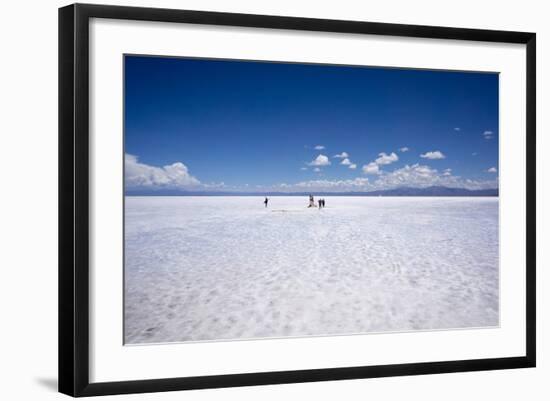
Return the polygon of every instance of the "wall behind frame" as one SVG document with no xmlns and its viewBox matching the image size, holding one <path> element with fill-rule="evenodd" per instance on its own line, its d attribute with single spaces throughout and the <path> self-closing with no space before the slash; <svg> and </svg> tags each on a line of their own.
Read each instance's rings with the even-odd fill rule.
<svg viewBox="0 0 550 401">
<path fill-rule="evenodd" d="M 2 194 L 0 198 L 0 263 L 2 275 L 0 282 L 0 308 L 2 319 L 0 338 L 3 348 L 0 369 L 3 378 L 0 397 L 11 400 L 28 399 L 52 400 L 67 398 L 56 392 L 57 356 L 57 8 L 70 3 L 56 0 L 11 2 L 5 5 L 0 31 L 2 54 L 0 79 L 2 114 L 0 121 L 0 165 L 2 173 Z M 532 369 L 301 384 L 146 395 L 118 396 L 119 399 L 148 400 L 215 400 L 221 399 L 258 400 L 305 399 L 332 400 L 344 397 L 351 400 L 382 399 L 462 400 L 467 399 L 520 399 L 543 400 L 550 391 L 550 352 L 547 345 L 549 318 L 540 312 L 550 308 L 550 297 L 541 290 L 550 286 L 550 273 L 542 268 L 550 262 L 550 252 L 545 244 L 550 233 L 550 214 L 540 206 L 550 201 L 550 185 L 542 181 L 550 172 L 550 161 L 544 158 L 546 151 L 550 151 L 550 142 L 544 135 L 550 128 L 550 118 L 543 113 L 550 105 L 550 82 L 545 72 L 550 70 L 550 27 L 547 23 L 545 3 L 534 0 L 515 2 L 465 0 L 455 3 L 427 0 L 374 2 L 356 2 L 349 0 L 334 2 L 283 0 L 262 2 L 241 0 L 193 0 L 127 1 L 106 0 L 88 3 L 196 9 L 219 11 L 448 26 L 537 32 L 538 198 L 538 368 Z"/>
</svg>

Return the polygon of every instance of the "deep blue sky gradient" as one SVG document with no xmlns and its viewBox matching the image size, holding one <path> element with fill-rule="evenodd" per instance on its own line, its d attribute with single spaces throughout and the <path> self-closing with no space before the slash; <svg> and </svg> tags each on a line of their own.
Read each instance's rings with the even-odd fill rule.
<svg viewBox="0 0 550 401">
<path fill-rule="evenodd" d="M 322 179 L 351 179 L 363 175 L 361 167 L 375 159 L 380 152 L 396 152 L 401 160 L 386 167 L 390 171 L 408 164 L 421 163 L 440 170 L 451 167 L 454 174 L 473 179 L 489 179 L 487 168 L 498 165 L 498 74 L 259 62 L 155 57 L 125 56 L 125 152 L 139 157 L 140 162 L 154 166 L 162 166 L 180 161 L 202 182 L 224 182 L 229 185 L 270 185 L 282 182 L 289 183 L 320 178 L 310 167 L 307 171 L 299 170 L 321 153 L 331 157 L 332 165 L 323 169 Z M 332 156 L 343 151 L 347 151 L 358 169 L 352 170 L 339 165 Z M 428 160 L 418 157 L 422 153 L 437 150 L 447 155 L 444 160 Z M 488 141 L 482 134 L 487 130 L 494 131 L 495 137 Z M 327 149 L 320 152 L 312 148 L 320 143 Z M 401 154 L 398 149 L 406 146 L 411 150 Z"/>
</svg>

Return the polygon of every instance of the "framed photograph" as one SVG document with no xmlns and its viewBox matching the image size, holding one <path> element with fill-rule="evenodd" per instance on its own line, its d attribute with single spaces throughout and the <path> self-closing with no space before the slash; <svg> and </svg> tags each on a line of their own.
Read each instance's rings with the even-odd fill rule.
<svg viewBox="0 0 550 401">
<path fill-rule="evenodd" d="M 74 396 L 84 396 L 534 367 L 535 361 L 535 33 L 207 12 L 77 4 L 59 9 L 59 391 Z"/>
</svg>

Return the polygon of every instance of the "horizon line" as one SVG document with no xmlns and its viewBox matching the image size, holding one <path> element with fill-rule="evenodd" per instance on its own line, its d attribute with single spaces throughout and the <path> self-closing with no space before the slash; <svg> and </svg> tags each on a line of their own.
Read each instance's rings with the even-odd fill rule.
<svg viewBox="0 0 550 401">
<path fill-rule="evenodd" d="M 423 196 L 434 197 L 457 196 L 469 196 L 483 193 L 484 195 L 476 195 L 479 196 L 499 196 L 499 188 L 473 189 L 446 187 L 426 187 L 422 188 L 406 187 L 396 188 L 383 190 L 363 191 L 298 191 L 294 192 L 276 191 L 199 191 L 183 191 L 175 189 L 143 190 L 124 190 L 124 196 L 268 196 L 306 196 L 310 195 L 323 196 L 408 196 L 414 197 Z M 436 194 L 432 194 L 428 193 L 432 188 L 446 193 Z M 405 191 L 401 194 L 395 194 L 395 191 Z"/>
</svg>

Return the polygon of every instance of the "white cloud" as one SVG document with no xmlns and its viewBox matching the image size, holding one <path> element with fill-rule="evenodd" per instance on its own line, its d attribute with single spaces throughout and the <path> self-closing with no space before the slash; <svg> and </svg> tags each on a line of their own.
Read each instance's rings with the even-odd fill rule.
<svg viewBox="0 0 550 401">
<path fill-rule="evenodd" d="M 264 187 L 263 190 L 282 190 L 290 192 L 317 191 L 337 192 L 354 191 L 366 191 L 381 190 L 405 187 L 423 188 L 433 186 L 439 186 L 457 188 L 464 188 L 472 190 L 499 188 L 498 177 L 487 180 L 480 180 L 464 179 L 458 176 L 453 176 L 451 169 L 446 169 L 441 172 L 428 166 L 419 164 L 407 165 L 392 172 L 379 172 L 379 174 L 375 175 L 372 182 L 366 177 L 361 177 L 351 180 L 314 180 L 299 182 L 295 184 L 280 184 L 270 187 Z M 379 168 L 377 164 L 373 162 L 369 165 L 373 170 Z M 368 165 L 362 167 L 364 171 Z"/>
<path fill-rule="evenodd" d="M 316 150 L 324 150 L 325 148 L 325 146 L 321 145 L 317 145 L 313 148 Z"/>
<path fill-rule="evenodd" d="M 342 160 L 340 164 L 343 165 L 350 165 L 351 163 L 351 161 L 347 158 L 346 158 Z"/>
<path fill-rule="evenodd" d="M 369 187 L 369 179 L 365 177 L 359 177 L 352 180 L 314 180 L 299 182 L 295 184 L 287 184 L 285 183 L 276 185 L 268 189 L 271 190 L 283 190 L 291 192 L 314 191 L 341 192 L 339 191 L 366 191 Z"/>
<path fill-rule="evenodd" d="M 403 187 L 419 187 L 440 186 L 456 188 L 464 188 L 472 190 L 479 189 L 498 188 L 498 179 L 488 180 L 478 180 L 464 179 L 459 176 L 455 176 L 451 174 L 445 174 L 445 172 L 451 173 L 451 169 L 447 169 L 440 173 L 437 170 L 425 165 L 415 164 L 411 166 L 407 165 L 388 174 L 381 175 L 377 181 L 373 183 L 374 189 L 383 189 Z"/>
<path fill-rule="evenodd" d="M 306 167 L 301 167 L 300 170 L 305 171 L 309 169 Z"/>
<path fill-rule="evenodd" d="M 494 136 L 494 135 L 493 131 L 487 130 L 482 133 L 484 134 L 482 134 L 485 139 L 488 140 L 492 139 Z"/>
<path fill-rule="evenodd" d="M 356 169 L 357 167 L 357 165 L 353 163 L 348 166 L 350 169 Z"/>
<path fill-rule="evenodd" d="M 321 169 L 317 167 L 313 169 L 313 171 L 318 173 L 321 172 Z"/>
<path fill-rule="evenodd" d="M 330 160 L 329 159 L 326 155 L 320 154 L 319 154 L 316 159 L 309 163 L 307 163 L 311 166 L 327 166 L 331 164 Z"/>
<path fill-rule="evenodd" d="M 479 154 L 477 152 L 473 152 L 472 155 L 472 156 L 476 156 Z"/>
<path fill-rule="evenodd" d="M 488 169 L 487 172 L 490 173 L 497 173 L 497 169 L 496 167 L 492 167 Z"/>
<path fill-rule="evenodd" d="M 379 156 L 375 161 L 368 163 L 370 164 L 363 165 L 362 169 L 363 173 L 368 174 L 381 174 L 382 172 L 379 167 L 381 165 L 388 165 L 399 160 L 399 158 L 395 152 L 393 152 L 389 155 L 383 152 L 378 155 Z"/>
<path fill-rule="evenodd" d="M 367 165 L 364 165 L 362 168 L 363 173 L 368 174 L 379 174 L 380 172 L 378 163 L 372 162 Z"/>
<path fill-rule="evenodd" d="M 125 154 L 125 185 L 129 188 L 140 188 L 155 189 L 162 188 L 179 189 L 196 188 L 202 185 L 199 180 L 192 176 L 189 172 L 187 166 L 180 162 L 178 162 L 162 167 L 151 166 L 138 161 L 138 157 L 130 154 Z"/>
<path fill-rule="evenodd" d="M 443 159 L 446 157 L 442 152 L 438 151 L 430 151 L 420 155 L 421 158 L 431 159 L 432 160 L 439 159 Z"/>
<path fill-rule="evenodd" d="M 343 159 L 349 157 L 349 154 L 346 152 L 342 152 L 342 153 L 334 155 L 333 158 L 341 158 Z"/>
<path fill-rule="evenodd" d="M 453 129 L 457 132 L 460 132 L 461 130 L 461 128 L 460 127 L 456 127 Z"/>
<path fill-rule="evenodd" d="M 403 153 L 406 152 L 408 152 L 410 149 L 407 147 L 403 147 L 399 148 L 399 151 Z"/>
<path fill-rule="evenodd" d="M 398 169 L 382 178 L 384 186 L 385 185 L 417 186 L 427 186 L 432 185 L 437 175 L 437 170 L 425 165 L 415 164 L 411 166 L 407 165 L 405 167 Z"/>
<path fill-rule="evenodd" d="M 417 164 L 411 166 L 407 165 L 402 168 L 394 170 L 394 171 L 380 177 L 376 182 L 377 189 L 381 189 L 401 187 L 425 187 L 434 185 L 438 176 L 436 169 L 433 169 L 428 166 Z"/>
<path fill-rule="evenodd" d="M 396 153 L 393 152 L 389 155 L 385 154 L 387 153 L 381 152 L 383 153 L 379 153 L 379 157 L 375 161 L 376 164 L 381 165 L 386 165 L 390 164 L 399 160 L 399 158 Z"/>
</svg>

